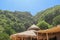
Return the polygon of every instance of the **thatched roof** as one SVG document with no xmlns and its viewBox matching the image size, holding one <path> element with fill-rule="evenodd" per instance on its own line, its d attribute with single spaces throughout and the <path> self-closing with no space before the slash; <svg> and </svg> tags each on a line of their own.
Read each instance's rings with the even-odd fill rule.
<svg viewBox="0 0 60 40">
<path fill-rule="evenodd" d="M 35 34 L 35 30 L 28 30 L 30 31 L 20 32 L 22 33 L 17 33 L 17 35 L 22 36 L 26 36 L 24 37 L 29 36 L 33 37 L 34 35 L 34 37 L 38 35 Z"/>
<path fill-rule="evenodd" d="M 52 29 L 42 30 L 36 32 L 43 33 L 53 33 L 60 32 L 60 24 L 59 26 L 51 28 Z"/>
<path fill-rule="evenodd" d="M 29 30 L 39 30 L 41 29 L 37 26 L 33 24 L 32 26 L 27 29 Z"/>
<path fill-rule="evenodd" d="M 15 39 L 17 34 L 14 34 L 10 36 L 10 39 Z"/>
<path fill-rule="evenodd" d="M 17 37 L 31 37 L 36 38 L 37 36 L 35 32 L 35 30 L 28 30 L 30 31 L 26 31 L 19 33 L 14 34 L 10 36 L 11 39 Z"/>
<path fill-rule="evenodd" d="M 11 35 L 14 36 L 16 36 L 23 37 L 21 36 L 26 37 L 34 37 L 35 38 L 37 36 L 35 32 L 36 30 L 40 30 L 40 28 L 33 24 L 31 27 L 29 27 L 27 31 L 22 32 Z"/>
</svg>

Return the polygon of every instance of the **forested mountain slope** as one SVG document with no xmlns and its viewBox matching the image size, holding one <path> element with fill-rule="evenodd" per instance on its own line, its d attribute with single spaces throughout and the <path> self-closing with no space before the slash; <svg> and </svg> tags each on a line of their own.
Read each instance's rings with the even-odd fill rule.
<svg viewBox="0 0 60 40">
<path fill-rule="evenodd" d="M 60 5 L 55 5 L 57 6 L 52 7 L 40 12 L 39 11 L 35 17 L 37 19 L 38 23 L 39 24 L 36 24 L 40 26 L 40 23 L 43 21 L 49 24 L 50 25 L 54 26 L 60 24 L 60 20 L 59 22 L 60 18 Z M 45 24 L 45 26 L 46 26 L 46 25 Z M 43 28 L 44 28 L 45 27 L 43 27 Z M 41 26 L 41 27 L 42 27 L 42 26 Z"/>
<path fill-rule="evenodd" d="M 14 11 L 14 12 L 6 10 L 0 10 L 0 40 L 10 40 L 9 37 L 10 35 L 15 33 L 20 32 L 27 30 L 27 28 L 31 26 L 33 24 L 35 24 L 41 28 L 39 29 L 44 29 L 42 30 L 50 28 L 59 24 L 60 24 L 60 5 L 57 5 L 55 6 L 42 11 L 38 12 L 37 15 L 33 16 L 30 14 L 32 13 L 26 12 Z"/>
<path fill-rule="evenodd" d="M 13 12 L 5 10 L 0 10 L 0 40 L 9 40 L 9 35 L 19 32 L 25 31 L 28 27 L 32 25 L 34 22 L 33 16 L 28 12 L 21 12 L 17 11 Z"/>
</svg>

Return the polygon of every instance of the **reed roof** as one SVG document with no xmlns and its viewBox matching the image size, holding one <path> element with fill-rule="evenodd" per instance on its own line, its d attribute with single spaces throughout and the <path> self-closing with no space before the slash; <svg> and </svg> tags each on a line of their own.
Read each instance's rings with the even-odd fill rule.
<svg viewBox="0 0 60 40">
<path fill-rule="evenodd" d="M 43 33 L 53 33 L 60 32 L 60 24 L 59 26 L 51 28 L 52 29 L 40 30 L 36 32 Z"/>
<path fill-rule="evenodd" d="M 27 29 L 29 30 L 40 30 L 40 28 L 34 24 L 32 26 Z"/>
<path fill-rule="evenodd" d="M 37 36 L 35 32 L 34 31 L 36 30 L 28 30 L 30 31 L 20 32 L 22 33 L 17 33 L 17 35 L 22 36 Z"/>
</svg>

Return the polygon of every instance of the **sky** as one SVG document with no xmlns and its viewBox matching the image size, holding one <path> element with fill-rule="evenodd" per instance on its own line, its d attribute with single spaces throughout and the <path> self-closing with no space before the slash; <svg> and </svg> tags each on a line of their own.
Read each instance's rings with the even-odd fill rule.
<svg viewBox="0 0 60 40">
<path fill-rule="evenodd" d="M 0 10 L 5 10 L 16 11 L 20 11 L 24 12 L 25 11 L 29 12 L 33 15 L 36 15 L 36 13 L 42 10 L 44 10 L 51 7 L 56 5 L 60 5 L 60 0 L 0 0 Z"/>
</svg>

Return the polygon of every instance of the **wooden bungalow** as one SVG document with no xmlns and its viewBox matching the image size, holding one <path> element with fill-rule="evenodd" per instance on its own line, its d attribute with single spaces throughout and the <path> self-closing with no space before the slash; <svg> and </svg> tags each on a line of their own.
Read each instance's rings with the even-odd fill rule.
<svg viewBox="0 0 60 40">
<path fill-rule="evenodd" d="M 50 29 L 37 31 L 37 40 L 60 40 L 60 25 L 56 26 L 58 27 L 54 27 Z"/>
<path fill-rule="evenodd" d="M 10 36 L 10 39 L 15 40 L 60 40 L 60 25 L 57 26 L 49 29 L 44 30 L 40 30 L 39 27 L 35 26 L 37 25 L 32 25 L 32 26 L 28 28 L 28 30 L 20 33 L 14 34 Z"/>
<path fill-rule="evenodd" d="M 34 32 L 41 29 L 40 28 L 33 24 L 32 26 L 27 29 L 27 31 L 22 32 L 15 34 L 11 35 L 10 38 L 12 40 L 37 40 L 37 34 Z"/>
</svg>

